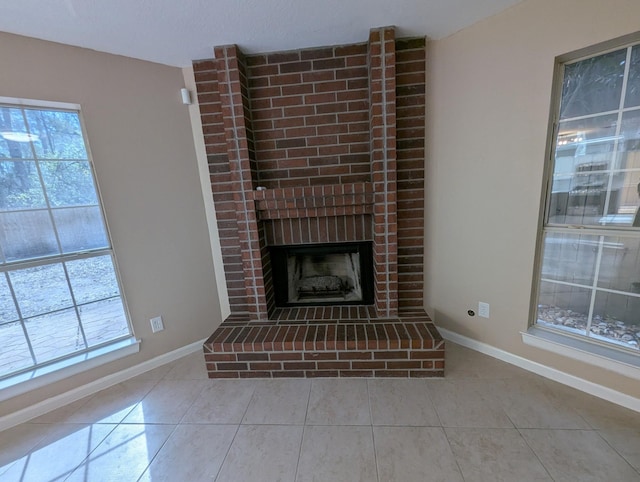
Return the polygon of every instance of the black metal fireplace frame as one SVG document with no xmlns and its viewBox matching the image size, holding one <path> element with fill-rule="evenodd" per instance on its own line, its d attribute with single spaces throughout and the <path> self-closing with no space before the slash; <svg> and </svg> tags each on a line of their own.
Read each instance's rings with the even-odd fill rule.
<svg viewBox="0 0 640 482">
<path fill-rule="evenodd" d="M 362 242 L 330 243 L 295 245 L 269 246 L 272 270 L 275 303 L 276 307 L 332 306 L 337 305 L 371 305 L 374 301 L 373 272 L 373 250 L 371 241 Z M 288 299 L 289 281 L 288 282 L 287 261 L 288 257 L 294 255 L 312 255 L 345 254 L 358 253 L 359 258 L 362 293 L 362 300 L 348 301 L 310 301 L 306 303 L 290 303 Z"/>
</svg>

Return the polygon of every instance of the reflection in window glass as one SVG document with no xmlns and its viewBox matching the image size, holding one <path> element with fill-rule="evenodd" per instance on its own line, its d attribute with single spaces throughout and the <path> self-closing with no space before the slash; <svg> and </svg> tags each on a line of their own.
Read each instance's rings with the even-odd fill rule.
<svg viewBox="0 0 640 482">
<path fill-rule="evenodd" d="M 624 152 L 620 152 L 624 145 L 619 134 L 617 114 L 609 114 L 560 123 L 556 140 L 555 159 L 551 198 L 552 208 L 549 212 L 549 223 L 555 224 L 588 225 L 599 225 L 610 222 L 606 215 L 617 213 L 620 201 L 620 190 L 625 177 L 618 170 L 626 157 Z"/>
<path fill-rule="evenodd" d="M 621 133 L 625 148 L 627 154 L 622 158 L 625 162 L 620 168 L 633 169 L 640 170 L 640 109 L 635 110 L 624 112 L 622 116 Z"/>
<path fill-rule="evenodd" d="M 601 260 L 598 281 L 598 287 L 624 292 L 636 293 L 640 295 L 640 238 L 636 237 L 618 236 L 616 237 L 604 237 L 602 241 Z"/>
</svg>

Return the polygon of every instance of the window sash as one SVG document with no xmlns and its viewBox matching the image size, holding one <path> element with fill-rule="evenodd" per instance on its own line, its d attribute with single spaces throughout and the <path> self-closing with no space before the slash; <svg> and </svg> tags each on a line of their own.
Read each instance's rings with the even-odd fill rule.
<svg viewBox="0 0 640 482">
<path fill-rule="evenodd" d="M 632 292 L 599 285 L 600 281 L 599 271 L 602 267 L 604 252 L 614 248 L 607 245 L 607 238 L 621 238 L 633 241 L 637 246 L 640 241 L 640 229 L 628 225 L 592 224 L 576 222 L 568 217 L 558 219 L 553 217 L 551 212 L 554 207 L 553 190 L 558 158 L 560 125 L 576 121 L 586 121 L 608 115 L 616 116 L 616 129 L 611 140 L 613 148 L 609 154 L 609 163 L 606 169 L 598 170 L 597 174 L 606 180 L 606 196 L 602 214 L 603 218 L 608 216 L 608 207 L 612 202 L 612 186 L 615 181 L 614 176 L 630 176 L 640 182 L 640 166 L 629 168 L 616 168 L 616 158 L 624 153 L 620 135 L 623 117 L 640 111 L 640 106 L 625 106 L 625 100 L 631 63 L 632 48 L 639 46 L 637 36 L 631 39 L 626 37 L 624 45 L 610 45 L 609 50 L 581 52 L 579 57 L 557 59 L 551 119 L 550 123 L 547 161 L 545 169 L 545 186 L 536 254 L 536 271 L 533 284 L 530 326 L 557 332 L 572 337 L 577 336 L 595 343 L 639 355 L 638 346 L 628 345 L 592 333 L 592 325 L 595 319 L 596 303 L 602 301 L 598 296 L 604 293 L 611 296 L 622 296 L 640 301 L 640 293 Z M 623 83 L 618 108 L 602 112 L 590 113 L 560 119 L 565 69 L 568 65 L 626 48 Z M 550 279 L 543 274 L 545 259 L 546 240 L 552 235 L 577 236 L 591 236 L 595 238 L 596 269 L 591 284 L 557 279 Z M 579 330 L 542 323 L 538 314 L 543 294 L 543 283 L 553 285 L 585 290 L 589 297 L 589 305 L 587 327 Z M 575 172 L 567 172 L 567 176 Z M 604 218 L 605 223 L 610 221 Z"/>
<path fill-rule="evenodd" d="M 51 233 L 55 239 L 55 252 L 45 252 L 9 258 L 5 255 L 7 238 L 3 235 L 5 247 L 0 246 L 0 283 L 4 283 L 14 305 L 15 319 L 9 321 L 0 319 L 0 328 L 8 332 L 23 333 L 26 348 L 22 351 L 30 360 L 25 359 L 22 367 L 18 361 L 15 368 L 5 372 L 0 365 L 0 379 L 7 378 L 89 352 L 131 337 L 133 333 L 112 248 L 102 203 L 79 106 L 67 104 L 0 98 L 0 107 L 14 109 L 22 113 L 24 134 L 22 142 L 28 138 L 29 148 L 20 145 L 21 157 L 0 157 L 0 163 L 29 162 L 35 166 L 43 203 L 36 206 L 4 206 L 0 211 L 0 216 L 14 216 L 19 223 L 20 217 L 39 212 L 49 220 Z M 29 113 L 39 111 L 43 120 L 50 111 L 65 113 L 75 116 L 80 134 L 75 136 L 74 152 L 81 154 L 80 158 L 73 156 L 60 158 L 51 155 L 44 149 L 38 150 L 34 144 L 28 118 Z M 65 274 L 58 279 L 58 287 L 68 293 L 69 297 L 62 306 L 47 310 L 42 304 L 37 312 L 23 313 L 20 305 L 26 298 L 19 299 L 11 276 L 37 269 L 50 268 Z M 38 355 L 34 342 L 35 333 L 29 333 L 28 324 L 47 317 L 62 316 L 68 314 L 68 329 L 77 330 L 77 340 L 81 340 L 81 345 L 49 355 Z M 65 186 L 61 186 L 62 200 L 56 201 L 48 190 L 52 185 L 43 172 L 43 167 L 47 162 L 53 167 L 70 166 L 74 163 L 86 163 L 86 169 L 77 164 L 78 169 L 85 169 L 84 175 L 89 174 L 84 187 L 90 198 L 88 203 L 86 197 L 78 202 L 63 198 L 68 193 L 83 197 L 75 191 L 65 191 Z M 83 300 L 77 298 L 78 279 L 70 274 L 70 267 L 81 263 L 105 263 L 106 268 L 105 275 L 110 281 L 111 292 L 96 290 L 93 298 Z M 77 217 L 82 209 L 94 219 L 88 230 L 77 231 Z M 92 245 L 82 238 L 97 233 L 97 244 Z M 59 224 L 67 214 L 71 215 L 67 233 L 63 225 Z M 95 319 L 108 312 L 109 316 L 96 325 Z M 107 337 L 103 339 L 101 330 L 110 324 Z M 70 151 L 63 141 L 59 146 L 60 152 Z M 20 327 L 17 332 L 10 326 Z M 63 172 L 61 179 L 68 179 Z"/>
</svg>

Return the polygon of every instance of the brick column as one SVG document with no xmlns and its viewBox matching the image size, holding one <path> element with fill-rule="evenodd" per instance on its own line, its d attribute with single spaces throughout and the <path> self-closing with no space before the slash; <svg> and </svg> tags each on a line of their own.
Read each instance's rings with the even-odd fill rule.
<svg viewBox="0 0 640 482">
<path fill-rule="evenodd" d="M 227 151 L 227 143 L 224 128 L 218 84 L 219 61 L 214 59 L 193 62 L 193 66 L 198 95 L 198 100 L 203 130 L 203 134 L 209 169 L 212 195 L 215 203 L 218 233 L 220 240 L 231 313 L 247 313 L 245 279 L 239 244 L 235 202 Z"/>
<path fill-rule="evenodd" d="M 235 45 L 215 47 L 215 56 L 219 63 L 218 80 L 231 178 L 233 187 L 238 229 L 238 236 L 242 259 L 248 311 L 251 319 L 264 320 L 268 318 L 264 283 L 263 262 L 260 244 L 260 235 L 252 193 L 255 188 L 256 171 L 252 129 L 248 95 L 246 72 L 243 55 Z"/>
<path fill-rule="evenodd" d="M 398 220 L 398 286 L 399 310 L 423 308 L 424 202 L 425 133 L 425 54 L 426 38 L 396 39 L 397 151 L 398 202 L 397 208 Z"/>
<path fill-rule="evenodd" d="M 369 40 L 369 80 L 371 163 L 371 170 L 374 187 L 374 264 L 375 302 L 378 315 L 384 317 L 395 317 L 398 313 L 397 231 L 396 164 L 396 126 L 395 35 L 393 27 L 371 29 Z"/>
</svg>

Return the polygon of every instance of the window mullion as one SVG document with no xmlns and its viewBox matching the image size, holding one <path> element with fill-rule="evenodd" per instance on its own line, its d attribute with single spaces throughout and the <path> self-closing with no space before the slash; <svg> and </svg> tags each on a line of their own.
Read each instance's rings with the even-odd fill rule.
<svg viewBox="0 0 640 482">
<path fill-rule="evenodd" d="M 66 262 L 72 260 L 90 258 L 105 255 L 111 255 L 111 249 L 105 248 L 101 248 L 96 250 L 89 250 L 70 253 L 26 260 L 22 260 L 15 262 L 7 263 L 0 267 L 0 272 L 22 269 L 46 265 L 58 262 Z"/>
<path fill-rule="evenodd" d="M 599 277 L 600 269 L 604 247 L 604 235 L 599 236 L 599 242 L 597 255 L 595 265 L 595 269 L 593 281 L 591 288 L 591 295 L 585 336 L 590 337 L 590 331 L 593 318 L 593 314 L 595 306 L 595 300 L 597 292 L 597 288 Z"/>
<path fill-rule="evenodd" d="M 622 126 L 623 111 L 626 95 L 627 86 L 631 60 L 632 47 L 627 47 L 624 73 L 623 74 L 623 81 L 621 89 L 621 93 L 617 118 L 612 157 L 610 167 L 609 165 L 608 183 L 605 197 L 605 201 L 603 211 L 603 215 L 607 215 L 609 208 L 612 186 L 613 188 L 614 166 L 619 166 L 619 153 L 620 137 Z"/>
<path fill-rule="evenodd" d="M 58 249 L 58 253 L 63 254 L 62 247 L 57 228 L 51 207 L 46 188 L 44 184 L 44 179 L 41 171 L 39 159 L 35 159 L 36 168 L 42 187 L 44 195 L 44 199 L 46 204 L 46 207 L 52 227 Z"/>
</svg>

